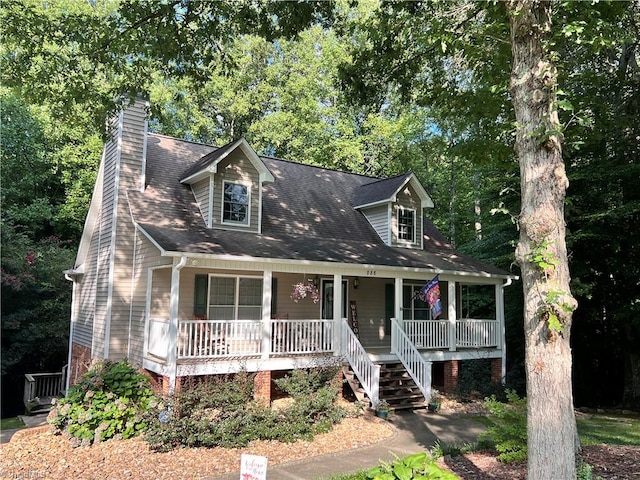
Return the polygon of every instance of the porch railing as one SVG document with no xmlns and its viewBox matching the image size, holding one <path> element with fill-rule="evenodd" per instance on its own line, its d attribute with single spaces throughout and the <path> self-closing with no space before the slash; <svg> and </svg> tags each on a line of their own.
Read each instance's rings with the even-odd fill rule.
<svg viewBox="0 0 640 480">
<path fill-rule="evenodd" d="M 449 320 L 443 319 L 441 320 L 404 320 L 402 323 L 406 334 L 418 349 L 446 349 L 469 348 L 481 348 L 498 347 L 500 343 L 500 326 L 498 320 L 472 319 L 458 319 L 455 323 L 455 345 L 452 345 L 452 338 Z"/>
<path fill-rule="evenodd" d="M 392 329 L 391 338 L 392 344 L 391 351 L 396 354 L 403 365 L 418 387 L 425 398 L 425 402 L 429 400 L 431 393 L 431 362 L 426 361 L 412 341 L 407 335 L 398 321 L 392 317 L 391 322 Z"/>
<path fill-rule="evenodd" d="M 263 322 L 259 320 L 209 320 L 192 319 L 178 321 L 177 356 L 178 360 L 193 359 L 212 359 L 262 356 L 266 353 L 271 356 L 332 353 L 334 349 L 334 320 L 313 319 L 307 320 L 269 319 L 268 352 L 264 352 L 263 334 Z M 148 353 L 162 359 L 167 359 L 171 342 L 169 336 L 169 319 L 151 318 L 149 324 Z"/>
<path fill-rule="evenodd" d="M 35 413 L 39 411 L 46 411 L 51 408 L 53 399 L 65 396 L 65 389 L 67 366 L 64 366 L 60 372 L 25 374 L 25 379 L 23 401 L 28 414 Z"/>
<path fill-rule="evenodd" d="M 342 349 L 347 360 L 369 398 L 374 409 L 378 405 L 379 401 L 380 366 L 373 363 L 358 338 L 352 330 L 346 319 L 343 318 L 341 332 Z"/>
<path fill-rule="evenodd" d="M 450 345 L 449 320 L 404 320 L 402 323 L 404 327 L 404 331 L 409 338 L 418 348 L 435 349 L 448 349 Z"/>
<path fill-rule="evenodd" d="M 271 353 L 276 354 L 291 354 L 328 353 L 333 352 L 334 348 L 333 333 L 334 324 L 333 320 L 323 320 L 319 319 L 305 320 L 285 320 L 277 319 L 271 321 Z"/>
<path fill-rule="evenodd" d="M 498 320 L 470 319 L 460 319 L 456 321 L 456 347 L 469 348 L 474 348 L 497 347 L 500 345 L 500 325 Z"/>
</svg>

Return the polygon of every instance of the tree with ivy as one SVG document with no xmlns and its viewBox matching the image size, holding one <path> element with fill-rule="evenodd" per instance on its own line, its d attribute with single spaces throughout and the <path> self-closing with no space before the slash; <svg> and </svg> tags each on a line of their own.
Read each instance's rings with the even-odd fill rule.
<svg viewBox="0 0 640 480">
<path fill-rule="evenodd" d="M 458 2 L 452 3 L 384 2 L 374 8 L 366 22 L 354 26 L 362 40 L 354 49 L 355 62 L 344 71 L 345 80 L 364 96 L 387 90 L 381 84 L 394 86 L 408 98 L 433 107 L 436 125 L 444 125 L 457 145 L 472 159 L 491 156 L 493 165 L 509 164 L 509 147 L 514 146 L 519 166 L 521 197 L 519 214 L 511 213 L 518 225 L 520 233 L 516 254 L 523 281 L 528 407 L 529 479 L 575 478 L 575 452 L 578 445 L 572 397 L 570 333 L 576 302 L 569 285 L 569 260 L 567 252 L 564 208 L 568 181 L 562 148 L 564 135 L 559 113 L 564 114 L 570 110 L 570 99 L 558 96 L 558 65 L 579 71 L 584 68 L 578 57 L 569 56 L 573 45 L 583 43 L 592 50 L 616 46 L 621 22 L 630 4 L 571 5 L 539 1 L 513 1 L 495 3 Z"/>
</svg>

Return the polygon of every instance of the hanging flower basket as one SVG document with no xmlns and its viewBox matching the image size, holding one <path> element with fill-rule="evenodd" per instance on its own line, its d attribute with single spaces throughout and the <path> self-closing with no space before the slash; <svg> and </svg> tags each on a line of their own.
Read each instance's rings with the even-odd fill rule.
<svg viewBox="0 0 640 480">
<path fill-rule="evenodd" d="M 318 303 L 320 299 L 318 288 L 314 285 L 312 280 L 308 280 L 308 282 L 300 282 L 293 285 L 293 290 L 290 297 L 294 302 L 298 303 L 299 301 L 309 297 L 313 300 L 313 303 Z"/>
</svg>

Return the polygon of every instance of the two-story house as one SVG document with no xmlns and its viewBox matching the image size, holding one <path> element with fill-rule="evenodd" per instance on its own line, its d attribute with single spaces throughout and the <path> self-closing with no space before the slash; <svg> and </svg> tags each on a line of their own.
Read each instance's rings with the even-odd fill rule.
<svg viewBox="0 0 640 480">
<path fill-rule="evenodd" d="M 428 401 L 434 368 L 449 384 L 455 380 L 458 360 L 491 359 L 494 381 L 504 377 L 505 359 L 503 288 L 512 278 L 507 273 L 455 251 L 424 214 L 434 203 L 413 173 L 382 179 L 326 169 L 258 155 L 243 138 L 219 148 L 147 132 L 146 103 L 139 99 L 110 122 L 112 137 L 105 147 L 75 265 L 66 274 L 73 284 L 69 372 L 71 384 L 96 360 L 126 358 L 173 388 L 181 377 L 233 373 L 241 370 L 256 372 L 256 393 L 270 399 L 272 377 L 291 369 L 317 366 L 328 355 L 348 367 L 373 403 L 395 394 L 384 383 L 386 364 L 401 365 L 401 378 L 395 385 L 411 383 Z M 488 318 L 465 318 L 465 292 L 474 288 L 489 294 L 491 306 Z M 439 275 L 443 313 L 438 319 L 431 318 L 429 307 L 417 293 L 434 275 Z"/>
</svg>

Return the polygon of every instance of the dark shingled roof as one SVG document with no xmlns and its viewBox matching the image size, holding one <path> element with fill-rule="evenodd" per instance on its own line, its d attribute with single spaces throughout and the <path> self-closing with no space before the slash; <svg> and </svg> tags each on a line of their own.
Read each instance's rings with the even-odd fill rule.
<svg viewBox="0 0 640 480">
<path fill-rule="evenodd" d="M 425 218 L 425 250 L 390 247 L 381 240 L 361 212 L 353 208 L 360 198 L 380 198 L 407 179 L 406 175 L 383 180 L 266 157 L 260 157 L 276 181 L 263 186 L 262 234 L 206 228 L 190 187 L 179 182 L 194 168 L 202 169 L 202 159 L 218 150 L 213 147 L 149 133 L 147 151 L 146 192 L 128 191 L 128 198 L 132 214 L 136 222 L 166 251 L 247 257 L 408 267 L 463 272 L 474 275 L 492 275 L 507 276 L 508 273 L 455 251 L 446 241 L 429 220 Z M 383 193 L 374 194 L 375 184 L 382 187 Z"/>
<path fill-rule="evenodd" d="M 356 197 L 354 205 L 356 207 L 374 204 L 388 200 L 398 191 L 411 176 L 411 172 L 385 179 L 376 180 L 361 186 L 357 189 Z"/>
</svg>

